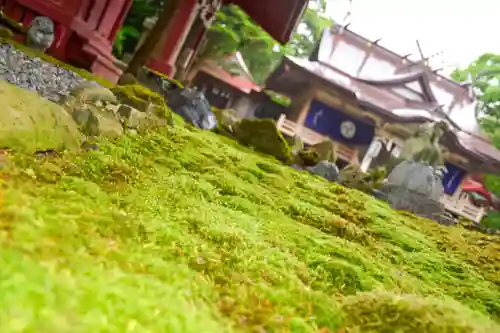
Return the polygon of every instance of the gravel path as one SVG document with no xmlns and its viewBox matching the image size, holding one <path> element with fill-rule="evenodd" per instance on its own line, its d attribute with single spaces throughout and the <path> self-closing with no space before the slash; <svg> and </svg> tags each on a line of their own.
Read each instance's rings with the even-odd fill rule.
<svg viewBox="0 0 500 333">
<path fill-rule="evenodd" d="M 37 57 L 31 57 L 19 50 L 9 44 L 0 44 L 0 79 L 6 80 L 10 83 L 22 88 L 36 91 L 42 96 L 52 101 L 57 102 L 64 96 L 68 95 L 71 90 L 76 86 L 86 83 L 97 84 L 97 83 L 88 81 L 77 74 L 60 66 L 49 63 Z"/>
</svg>

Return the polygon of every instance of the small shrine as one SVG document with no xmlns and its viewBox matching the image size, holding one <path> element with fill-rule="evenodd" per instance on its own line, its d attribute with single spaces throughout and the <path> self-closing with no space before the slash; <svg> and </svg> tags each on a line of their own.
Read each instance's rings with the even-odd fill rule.
<svg viewBox="0 0 500 333">
<path fill-rule="evenodd" d="M 193 80 L 193 86 L 204 94 L 212 106 L 222 109 L 233 109 L 237 112 L 241 113 L 246 111 L 252 105 L 252 101 L 249 95 L 253 92 L 257 92 L 261 91 L 261 87 L 255 83 L 253 78 L 241 54 L 237 52 L 234 54 L 230 55 L 219 61 L 210 61 L 204 64 L 199 70 Z"/>
<path fill-rule="evenodd" d="M 484 207 L 473 203 L 468 193 L 463 191 L 463 185 L 471 174 L 499 173 L 500 167 L 500 153 L 481 132 L 476 116 L 477 102 L 470 86 L 458 83 L 435 72 L 423 62 L 415 62 L 359 35 L 344 27 L 337 25 L 325 32 L 310 59 L 286 58 L 267 80 L 266 87 L 291 98 L 291 106 L 279 118 L 277 126 L 282 133 L 291 137 L 298 136 L 309 146 L 328 139 L 335 141 L 340 166 L 356 164 L 364 171 L 379 165 L 381 155 L 398 157 L 406 140 L 414 135 L 423 123 L 444 123 L 445 127 L 439 141 L 444 161 L 445 173 L 442 178 L 443 192 L 439 200 L 448 212 L 477 222 L 481 220 L 485 213 Z"/>
</svg>

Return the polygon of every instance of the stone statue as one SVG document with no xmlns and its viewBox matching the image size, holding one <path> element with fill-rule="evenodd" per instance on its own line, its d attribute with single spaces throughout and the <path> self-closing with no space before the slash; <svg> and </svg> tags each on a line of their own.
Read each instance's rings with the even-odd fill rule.
<svg viewBox="0 0 500 333">
<path fill-rule="evenodd" d="M 45 52 L 52 44 L 55 38 L 54 29 L 55 31 L 54 24 L 50 18 L 43 16 L 39 16 L 34 18 L 29 27 L 26 34 L 26 42 L 27 46 L 40 51 Z"/>
<path fill-rule="evenodd" d="M 446 128 L 446 124 L 443 121 L 438 123 L 428 123 L 421 125 L 414 135 L 408 139 L 407 139 L 402 148 L 399 157 L 406 160 L 425 163 L 435 168 L 437 168 L 444 165 L 444 161 L 439 143 L 440 140 Z"/>
<path fill-rule="evenodd" d="M 394 209 L 410 211 L 420 216 L 433 219 L 441 223 L 444 211 L 444 207 L 439 201 L 444 192 L 442 181 L 442 175 L 441 168 L 444 164 L 444 160 L 442 154 L 439 144 L 440 139 L 444 133 L 447 125 L 443 122 L 437 123 L 429 123 L 421 126 L 413 136 L 407 139 L 402 148 L 400 157 L 403 159 L 388 175 L 386 183 L 381 190 L 387 194 L 387 200 Z M 449 221 L 443 221 L 443 223 L 449 224 Z"/>
</svg>

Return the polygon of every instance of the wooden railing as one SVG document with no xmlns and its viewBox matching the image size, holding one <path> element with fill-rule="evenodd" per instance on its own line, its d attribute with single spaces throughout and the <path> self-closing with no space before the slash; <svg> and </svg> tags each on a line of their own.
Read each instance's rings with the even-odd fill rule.
<svg viewBox="0 0 500 333">
<path fill-rule="evenodd" d="M 287 119 L 286 115 L 282 114 L 279 118 L 277 122 L 277 128 L 284 134 L 288 136 L 296 136 L 300 137 L 303 142 L 308 145 L 313 145 L 325 141 L 329 138 L 312 130 L 312 129 L 302 126 L 300 126 L 294 122 Z M 350 148 L 335 141 L 336 147 L 336 153 L 339 158 L 344 161 L 351 164 L 359 164 L 358 155 L 357 149 Z"/>
<path fill-rule="evenodd" d="M 464 217 L 473 221 L 478 222 L 483 218 L 486 213 L 484 209 L 476 206 L 471 202 L 467 194 L 463 192 L 460 189 L 452 196 L 446 194 L 441 197 L 440 201 L 445 207 L 445 209 L 457 215 Z M 306 127 L 300 126 L 294 122 L 287 119 L 283 113 L 277 121 L 277 128 L 284 134 L 288 136 L 299 136 L 305 144 L 312 145 L 321 142 L 328 138 Z M 336 153 L 339 158 L 349 163 L 358 164 L 358 154 L 356 149 L 352 149 L 342 144 L 336 143 L 337 150 Z"/>
<path fill-rule="evenodd" d="M 466 218 L 475 222 L 480 222 L 486 214 L 485 208 L 475 206 L 471 201 L 468 194 L 458 189 L 456 193 L 451 196 L 446 194 L 442 196 L 440 201 L 445 207 L 449 211 L 453 213 Z"/>
</svg>

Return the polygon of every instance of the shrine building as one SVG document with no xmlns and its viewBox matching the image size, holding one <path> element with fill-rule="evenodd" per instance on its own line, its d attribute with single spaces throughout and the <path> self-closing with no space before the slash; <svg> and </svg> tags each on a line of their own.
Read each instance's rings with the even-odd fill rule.
<svg viewBox="0 0 500 333">
<path fill-rule="evenodd" d="M 414 133 L 418 125 L 430 121 L 445 121 L 448 128 L 441 142 L 448 171 L 443 180 L 445 194 L 441 200 L 449 212 L 479 222 L 485 213 L 484 209 L 472 203 L 468 194 L 462 191 L 462 185 L 469 175 L 475 174 L 500 173 L 500 153 L 481 132 L 477 118 L 477 101 L 469 85 L 460 84 L 435 72 L 423 62 L 414 62 L 338 25 L 326 31 L 310 59 L 286 58 L 267 80 L 266 87 L 291 98 L 293 104 L 278 118 L 277 127 L 287 136 L 299 136 L 307 144 L 311 145 L 330 138 L 337 143 L 337 152 L 340 166 L 358 163 L 365 172 L 374 165 L 382 149 L 396 156 L 405 139 Z"/>
</svg>

